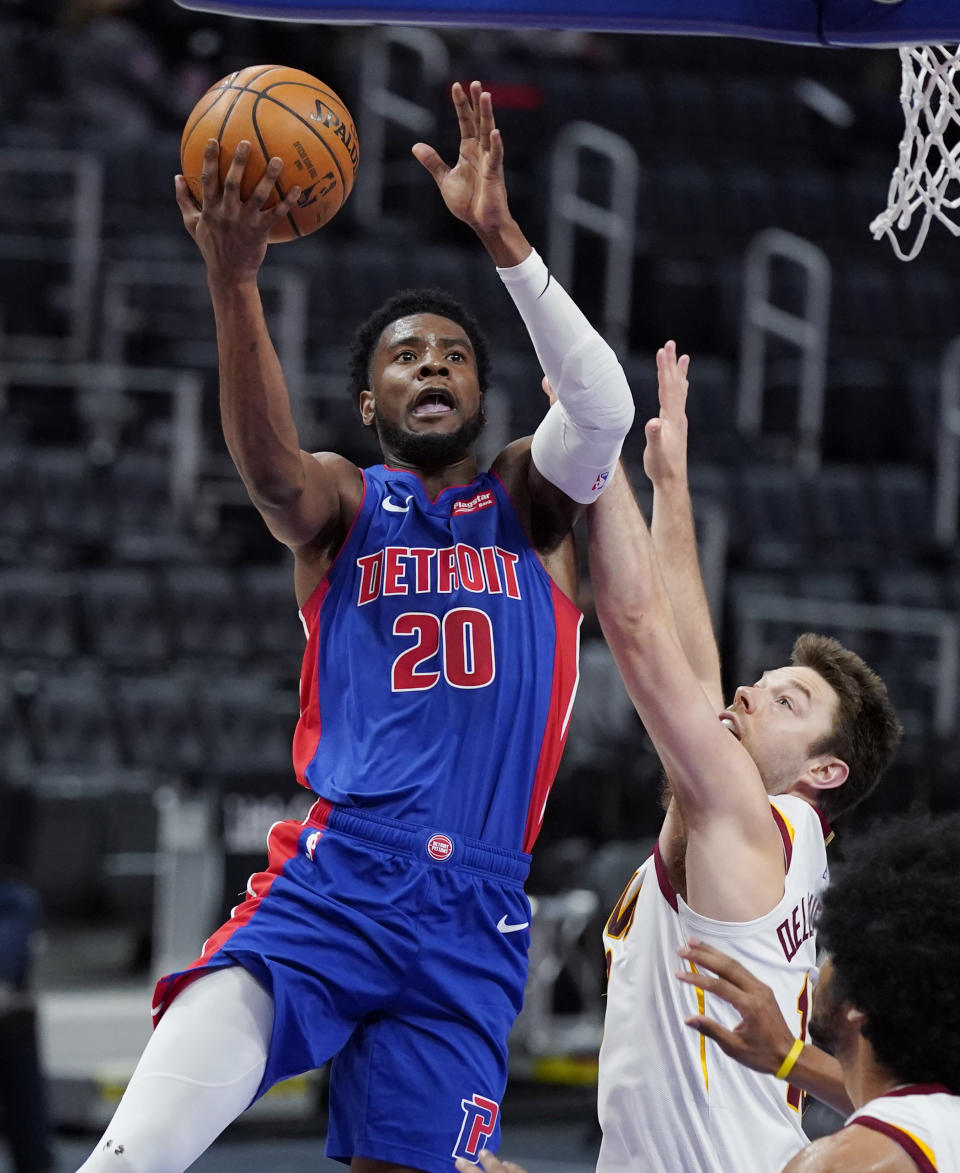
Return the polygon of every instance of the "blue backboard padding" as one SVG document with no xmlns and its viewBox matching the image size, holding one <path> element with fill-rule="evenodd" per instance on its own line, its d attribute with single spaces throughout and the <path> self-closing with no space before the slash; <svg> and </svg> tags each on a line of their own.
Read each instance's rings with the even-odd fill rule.
<svg viewBox="0 0 960 1173">
<path fill-rule="evenodd" d="M 823 4 L 823 27 L 825 43 L 837 45 L 880 45 L 957 43 L 960 39 L 960 0 L 904 0 L 897 4 L 881 4 L 874 0 L 826 0 Z"/>
<path fill-rule="evenodd" d="M 818 6 L 815 0 L 450 0 L 432 3 L 426 0 L 362 0 L 352 3 L 341 0 L 177 0 L 183 7 L 251 17 L 332 23 L 366 22 L 444 26 L 550 28 L 667 33 L 712 34 L 812 43 L 818 40 Z"/>
<path fill-rule="evenodd" d="M 445 26 L 555 28 L 735 36 L 810 44 L 849 45 L 890 45 L 960 41 L 960 0 L 904 0 L 886 5 L 873 0 L 444 0 L 363 0 L 354 4 L 343 0 L 177 0 L 183 7 L 250 17 L 326 23 L 365 22 Z"/>
</svg>

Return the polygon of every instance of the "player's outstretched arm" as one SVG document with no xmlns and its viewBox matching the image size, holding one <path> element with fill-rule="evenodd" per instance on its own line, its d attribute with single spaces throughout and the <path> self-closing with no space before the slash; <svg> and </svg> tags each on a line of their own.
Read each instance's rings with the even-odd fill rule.
<svg viewBox="0 0 960 1173">
<path fill-rule="evenodd" d="M 600 623 L 627 690 L 663 764 L 695 852 L 686 852 L 687 903 L 698 912 L 713 919 L 743 921 L 766 914 L 783 896 L 783 851 L 760 775 L 750 755 L 722 724 L 683 650 L 651 537 L 622 468 L 618 468 L 608 489 L 587 514 L 591 573 Z"/>
<path fill-rule="evenodd" d="M 685 409 L 688 392 L 689 355 L 677 355 L 676 343 L 670 340 L 656 354 L 659 413 L 645 424 L 644 470 L 653 487 L 653 508 L 650 528 L 654 547 L 674 613 L 678 633 L 683 650 L 711 703 L 718 713 L 724 708 L 719 654 L 700 566 L 687 466 L 687 445 L 688 423 Z"/>
<path fill-rule="evenodd" d="M 786 1023 L 770 988 L 756 978 L 743 966 L 716 948 L 691 939 L 678 953 L 697 967 L 697 971 L 677 971 L 677 979 L 726 1000 L 741 1015 L 741 1023 L 732 1031 L 702 1014 L 687 1019 L 685 1024 L 713 1041 L 728 1055 L 751 1069 L 767 1074 L 777 1074 L 789 1063 L 788 1083 L 816 1097 L 845 1116 L 854 1110 L 846 1090 L 840 1065 L 833 1057 L 810 1043 L 805 1044 L 794 1059 L 797 1040 Z"/>
<path fill-rule="evenodd" d="M 475 80 L 466 92 L 457 82 L 451 91 L 462 137 L 457 164 L 449 168 L 433 148 L 418 142 L 413 153 L 432 175 L 450 212 L 473 228 L 494 261 L 524 321 L 545 374 L 559 399 L 542 423 L 533 439 L 530 489 L 534 498 L 546 497 L 550 485 L 578 505 L 590 504 L 601 493 L 617 460 L 634 415 L 631 391 L 615 354 L 549 272 L 510 213 L 504 179 L 502 138 L 495 125 L 491 97 Z"/>
<path fill-rule="evenodd" d="M 216 320 L 220 373 L 221 418 L 226 444 L 253 502 L 276 537 L 293 548 L 303 546 L 334 525 L 360 491 L 360 474 L 349 462 L 333 456 L 322 463 L 301 450 L 282 369 L 267 328 L 257 283 L 271 228 L 294 207 L 300 191 L 295 186 L 272 209 L 261 210 L 282 167 L 280 159 L 272 158 L 248 199 L 240 199 L 240 184 L 250 153 L 250 144 L 240 142 L 222 185 L 219 178 L 217 141 L 210 139 L 205 150 L 202 178 L 202 208 L 196 205 L 182 176 L 176 176 L 176 196 L 186 229 L 198 245 L 204 260 Z"/>
</svg>

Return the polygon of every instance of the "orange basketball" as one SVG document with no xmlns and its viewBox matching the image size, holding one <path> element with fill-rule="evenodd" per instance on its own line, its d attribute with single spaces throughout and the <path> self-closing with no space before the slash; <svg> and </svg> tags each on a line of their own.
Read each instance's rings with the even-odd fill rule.
<svg viewBox="0 0 960 1173">
<path fill-rule="evenodd" d="M 275 155 L 285 163 L 265 208 L 272 206 L 294 185 L 300 185 L 301 194 L 294 210 L 271 230 L 271 242 L 289 240 L 309 234 L 328 222 L 341 208 L 352 190 L 359 157 L 357 135 L 350 113 L 332 88 L 305 72 L 277 65 L 249 66 L 222 79 L 201 98 L 189 116 L 181 139 L 181 170 L 198 205 L 202 200 L 201 178 L 204 148 L 209 137 L 220 141 L 220 177 L 223 181 L 238 143 L 245 138 L 252 146 L 241 185 L 241 198 L 247 198 L 262 175 L 268 160 Z"/>
</svg>

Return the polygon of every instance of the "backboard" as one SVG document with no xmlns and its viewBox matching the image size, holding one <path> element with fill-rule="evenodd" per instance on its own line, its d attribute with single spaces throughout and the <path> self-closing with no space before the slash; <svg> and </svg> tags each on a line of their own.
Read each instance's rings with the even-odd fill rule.
<svg viewBox="0 0 960 1173">
<path fill-rule="evenodd" d="M 741 0 L 735 5 L 726 0 L 459 0 L 454 4 L 442 0 L 192 0 L 177 0 L 183 7 L 250 17 L 324 23 L 381 23 L 444 26 L 552 28 L 732 36 L 826 46 L 892 46 L 960 41 L 960 0 Z"/>
</svg>

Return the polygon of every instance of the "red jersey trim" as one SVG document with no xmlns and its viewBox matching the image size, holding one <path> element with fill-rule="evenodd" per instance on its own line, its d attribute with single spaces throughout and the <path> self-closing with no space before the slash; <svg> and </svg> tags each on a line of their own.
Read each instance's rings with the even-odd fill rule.
<svg viewBox="0 0 960 1173">
<path fill-rule="evenodd" d="M 329 590 L 329 578 L 334 569 L 338 564 L 349 542 L 363 512 L 368 490 L 368 483 L 364 469 L 359 469 L 363 483 L 363 490 L 360 503 L 342 544 L 323 577 L 305 601 L 299 610 L 304 622 L 309 623 L 307 611 L 319 610 L 323 595 L 318 601 L 316 597 L 322 586 Z"/>
<path fill-rule="evenodd" d="M 579 643 L 582 615 L 555 583 L 547 576 L 551 588 L 555 625 L 555 637 L 551 697 L 529 803 L 522 850 L 529 854 L 541 829 L 548 798 L 557 772 L 565 743 L 579 679 Z"/>
<path fill-rule="evenodd" d="M 783 842 L 783 846 L 785 866 L 785 871 L 789 871 L 793 852 L 793 841 L 786 821 L 784 817 L 775 805 L 771 804 L 771 809 L 774 819 Z"/>
<path fill-rule="evenodd" d="M 307 644 L 302 662 L 300 680 L 300 716 L 293 734 L 292 755 L 296 779 L 300 785 L 309 788 L 309 783 L 306 779 L 306 771 L 315 757 L 322 734 L 322 719 L 320 706 L 318 670 L 319 650 L 322 622 L 322 604 L 330 586 L 329 579 L 325 577 L 311 597 L 309 602 L 315 610 L 309 620 L 304 616 L 308 633 Z"/>
<path fill-rule="evenodd" d="M 824 845 L 829 845 L 835 837 L 836 833 L 828 821 L 816 806 L 812 806 L 813 809 L 820 823 L 823 835 Z"/>
<path fill-rule="evenodd" d="M 331 575 L 343 556 L 363 513 L 369 486 L 365 471 L 361 469 L 363 491 L 359 507 L 340 548 L 324 576 L 300 609 L 300 615 L 307 634 L 307 642 L 301 666 L 300 683 L 300 716 L 294 731 L 292 747 L 292 756 L 295 775 L 299 784 L 309 789 L 306 771 L 316 754 L 322 734 L 322 720 L 320 708 L 318 670 L 322 604 L 331 586 Z"/>
<path fill-rule="evenodd" d="M 662 894 L 674 911 L 678 913 L 678 894 L 670 882 L 666 866 L 661 855 L 658 838 L 654 845 L 653 852 L 655 868 L 659 887 Z"/>
<path fill-rule="evenodd" d="M 910 1135 L 891 1123 L 868 1116 L 858 1116 L 853 1119 L 847 1127 L 855 1125 L 861 1125 L 886 1136 L 900 1146 L 914 1162 L 921 1173 L 938 1173 L 936 1165 L 932 1163 L 916 1142 Z"/>
<path fill-rule="evenodd" d="M 937 1083 L 906 1085 L 884 1093 L 882 1098 L 936 1094 L 956 1095 L 950 1088 L 945 1085 Z"/>
</svg>

